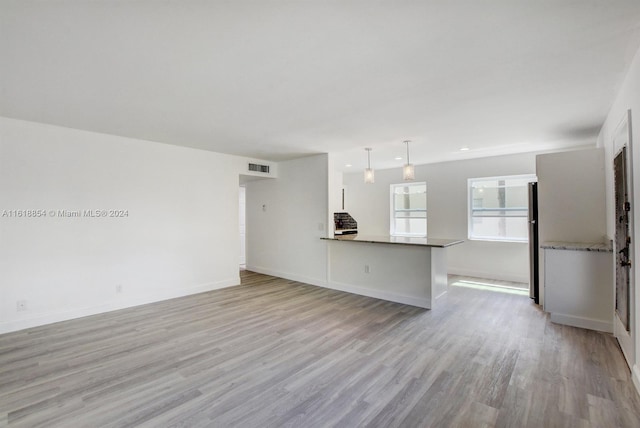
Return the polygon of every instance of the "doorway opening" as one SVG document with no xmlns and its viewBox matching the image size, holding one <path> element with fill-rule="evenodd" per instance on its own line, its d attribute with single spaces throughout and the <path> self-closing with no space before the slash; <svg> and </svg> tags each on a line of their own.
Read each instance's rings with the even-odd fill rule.
<svg viewBox="0 0 640 428">
<path fill-rule="evenodd" d="M 630 313 L 629 309 L 630 303 L 630 289 L 629 272 L 630 268 L 629 255 L 630 248 L 629 223 L 629 217 L 630 205 L 628 198 L 625 169 L 626 157 L 626 146 L 621 151 L 614 159 L 615 191 L 615 203 L 616 225 L 615 237 L 617 254 L 616 257 L 616 289 L 615 308 L 616 314 L 626 331 L 630 331 Z"/>
<path fill-rule="evenodd" d="M 634 256 L 632 240 L 633 232 L 632 176 L 630 160 L 631 139 L 630 110 L 614 135 L 614 147 L 617 151 L 613 161 L 614 177 L 614 208 L 615 212 L 614 247 L 615 273 L 615 295 L 614 334 L 618 341 L 629 366 L 631 368 L 635 356 L 634 347 L 635 335 L 634 274 Z"/>
<path fill-rule="evenodd" d="M 246 270 L 246 187 L 240 185 L 239 192 L 239 246 L 240 250 L 239 255 L 239 270 Z"/>
</svg>

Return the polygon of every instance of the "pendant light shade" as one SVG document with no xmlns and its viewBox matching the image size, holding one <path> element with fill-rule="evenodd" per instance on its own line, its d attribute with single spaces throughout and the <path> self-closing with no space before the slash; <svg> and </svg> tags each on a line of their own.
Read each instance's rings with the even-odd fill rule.
<svg viewBox="0 0 640 428">
<path fill-rule="evenodd" d="M 406 181 L 411 181 L 415 179 L 415 172 L 414 165 L 410 164 L 406 164 L 403 168 L 403 179 Z"/>
<path fill-rule="evenodd" d="M 415 179 L 415 170 L 414 165 L 410 163 L 409 158 L 409 140 L 404 141 L 404 142 L 406 146 L 407 156 L 407 162 L 403 167 L 403 179 L 406 181 L 411 181 Z"/>
<path fill-rule="evenodd" d="M 370 153 L 372 149 L 370 148 L 364 148 L 367 152 L 368 162 L 368 167 L 365 169 L 364 174 L 364 182 L 368 184 L 372 184 L 375 180 L 375 176 L 374 171 L 371 167 L 370 158 Z"/>
</svg>

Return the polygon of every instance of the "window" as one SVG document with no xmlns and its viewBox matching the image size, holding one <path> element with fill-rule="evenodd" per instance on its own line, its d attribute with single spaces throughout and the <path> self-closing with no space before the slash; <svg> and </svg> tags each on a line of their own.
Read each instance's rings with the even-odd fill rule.
<svg viewBox="0 0 640 428">
<path fill-rule="evenodd" d="M 390 234 L 396 236 L 426 236 L 427 232 L 427 213 L 426 182 L 419 183 L 399 184 L 392 184 L 390 188 L 391 199 Z"/>
<path fill-rule="evenodd" d="M 476 240 L 511 241 L 522 242 L 528 242 L 528 182 L 537 181 L 536 175 L 517 175 L 500 177 L 478 178 L 468 180 L 469 207 L 468 234 L 469 239 Z"/>
</svg>

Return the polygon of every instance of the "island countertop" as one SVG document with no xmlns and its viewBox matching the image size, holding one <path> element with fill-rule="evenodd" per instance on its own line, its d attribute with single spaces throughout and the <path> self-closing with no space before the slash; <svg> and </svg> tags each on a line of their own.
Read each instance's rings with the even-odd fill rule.
<svg viewBox="0 0 640 428">
<path fill-rule="evenodd" d="M 366 243 L 394 244 L 444 248 L 465 242 L 462 240 L 420 237 L 413 237 L 395 236 L 383 235 L 377 236 L 352 234 L 350 235 L 346 235 L 330 237 L 323 237 L 322 240 L 339 241 L 348 241 Z"/>
</svg>

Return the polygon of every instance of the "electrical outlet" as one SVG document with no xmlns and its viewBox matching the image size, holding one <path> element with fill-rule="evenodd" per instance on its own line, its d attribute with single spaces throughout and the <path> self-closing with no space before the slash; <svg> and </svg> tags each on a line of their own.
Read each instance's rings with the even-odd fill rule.
<svg viewBox="0 0 640 428">
<path fill-rule="evenodd" d="M 27 301 L 25 300 L 18 300 L 16 303 L 16 308 L 18 312 L 27 310 Z"/>
<path fill-rule="evenodd" d="M 118 294 L 122 293 L 123 289 L 122 284 L 117 284 L 115 288 L 116 293 Z"/>
<path fill-rule="evenodd" d="M 368 274 L 369 272 L 370 274 L 370 266 L 368 265 L 364 265 L 364 272 Z"/>
</svg>

